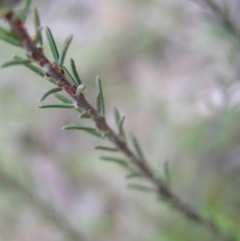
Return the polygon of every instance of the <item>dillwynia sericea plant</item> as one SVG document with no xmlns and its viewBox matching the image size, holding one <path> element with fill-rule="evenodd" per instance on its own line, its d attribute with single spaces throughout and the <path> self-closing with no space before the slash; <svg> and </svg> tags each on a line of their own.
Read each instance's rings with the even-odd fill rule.
<svg viewBox="0 0 240 241">
<path fill-rule="evenodd" d="M 149 186 L 145 186 L 131 183 L 127 186 L 131 188 L 154 193 L 159 198 L 190 220 L 204 227 L 216 236 L 217 240 L 234 241 L 235 239 L 222 231 L 212 220 L 203 216 L 189 205 L 183 201 L 171 190 L 169 178 L 169 169 L 167 163 L 164 168 L 164 175 L 161 176 L 152 169 L 143 153 L 137 140 L 133 135 L 130 139 L 133 144 L 134 150 L 130 149 L 126 133 L 124 129 L 124 116 L 121 116 L 117 109 L 113 110 L 117 127 L 116 133 L 108 124 L 105 118 L 105 108 L 103 90 L 100 78 L 96 77 L 97 96 L 96 99 L 96 109 L 85 99 L 85 86 L 78 74 L 74 60 L 70 58 L 71 69 L 67 69 L 64 65 L 67 52 L 72 40 L 72 36 L 67 38 L 61 51 L 58 50 L 50 28 L 45 28 L 45 33 L 53 56 L 53 60 L 48 59 L 44 53 L 43 45 L 42 30 L 37 10 L 32 10 L 35 28 L 35 36 L 31 37 L 24 26 L 26 17 L 29 13 L 31 0 L 24 0 L 21 7 L 16 12 L 12 9 L 10 4 L 3 8 L 2 6 L 9 1 L 0 1 L 1 17 L 8 23 L 9 29 L 4 28 L 0 26 L 0 39 L 25 50 L 26 57 L 16 56 L 11 60 L 3 64 L 1 68 L 18 65 L 22 65 L 51 82 L 55 86 L 43 94 L 39 101 L 43 102 L 49 95 L 54 95 L 59 102 L 54 103 L 40 104 L 38 108 L 61 108 L 73 109 L 79 112 L 81 118 L 86 118 L 95 123 L 95 128 L 89 127 L 79 124 L 66 125 L 62 129 L 71 130 L 79 130 L 87 132 L 97 137 L 105 139 L 114 145 L 114 148 L 106 146 L 98 146 L 95 148 L 111 154 L 99 157 L 103 160 L 114 162 L 118 164 L 126 170 L 126 176 L 129 182 L 139 176 L 148 182 Z M 125 159 L 120 159 L 112 155 L 115 152 L 120 152 L 125 155 Z M 68 93 L 69 98 L 67 98 L 60 93 Z M 13 3 L 19 1 L 12 1 Z"/>
</svg>

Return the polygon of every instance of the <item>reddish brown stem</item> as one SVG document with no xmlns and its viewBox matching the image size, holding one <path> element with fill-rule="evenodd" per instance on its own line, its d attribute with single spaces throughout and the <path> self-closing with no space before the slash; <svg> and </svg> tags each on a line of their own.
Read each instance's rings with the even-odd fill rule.
<svg viewBox="0 0 240 241">
<path fill-rule="evenodd" d="M 9 14 L 5 17 L 13 33 L 18 35 L 24 39 L 20 47 L 25 48 L 27 57 L 38 63 L 40 67 L 42 67 L 45 72 L 46 76 L 54 80 L 58 86 L 63 88 L 73 99 L 81 110 L 86 112 L 91 115 L 94 122 L 97 128 L 108 136 L 109 140 L 126 156 L 145 177 L 153 185 L 154 189 L 158 195 L 165 198 L 171 206 L 172 206 L 177 210 L 182 213 L 189 219 L 200 224 L 216 235 L 219 240 L 230 241 L 234 241 L 234 239 L 225 236 L 217 226 L 211 220 L 203 218 L 199 213 L 186 204 L 174 194 L 172 192 L 169 187 L 164 184 L 154 173 L 144 160 L 138 157 L 131 151 L 127 145 L 109 126 L 103 116 L 99 115 L 97 111 L 91 106 L 82 93 L 78 94 L 73 90 L 77 89 L 71 85 L 66 78 L 61 68 L 55 63 L 51 63 L 44 54 L 41 48 L 39 48 L 31 38 L 23 25 L 22 21 L 12 19 L 13 14 Z"/>
</svg>

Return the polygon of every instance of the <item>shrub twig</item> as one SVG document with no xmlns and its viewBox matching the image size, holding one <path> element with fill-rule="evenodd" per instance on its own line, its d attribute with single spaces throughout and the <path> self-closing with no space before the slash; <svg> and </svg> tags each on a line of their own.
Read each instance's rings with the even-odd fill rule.
<svg viewBox="0 0 240 241">
<path fill-rule="evenodd" d="M 63 52 L 64 56 L 60 57 L 51 32 L 48 27 L 46 31 L 49 42 L 54 58 L 55 62 L 51 62 L 45 55 L 41 45 L 38 45 L 38 39 L 32 39 L 25 28 L 23 20 L 15 17 L 15 13 L 11 11 L 6 14 L 4 18 L 10 26 L 10 35 L 13 39 L 13 44 L 17 45 L 24 49 L 25 49 L 27 58 L 33 62 L 38 64 L 40 69 L 23 60 L 22 64 L 32 68 L 35 67 L 36 72 L 48 79 L 53 83 L 57 85 L 57 90 L 56 88 L 48 92 L 43 98 L 44 99 L 50 94 L 62 91 L 66 92 L 71 97 L 73 101 L 67 99 L 59 94 L 54 94 L 63 100 L 63 104 L 58 104 L 40 105 L 41 108 L 50 108 L 54 107 L 65 108 L 75 108 L 83 115 L 87 116 L 95 122 L 96 129 L 76 125 L 66 126 L 65 129 L 81 129 L 93 134 L 105 137 L 115 146 L 115 149 L 123 153 L 127 159 L 127 165 L 130 163 L 133 168 L 134 173 L 142 176 L 151 183 L 152 189 L 156 194 L 181 213 L 185 215 L 190 220 L 201 225 L 218 237 L 218 240 L 229 241 L 234 241 L 234 239 L 226 235 L 211 219 L 204 217 L 198 212 L 172 192 L 168 184 L 161 179 L 151 168 L 144 157 L 135 138 L 134 139 L 134 145 L 137 150 L 137 155 L 129 148 L 123 128 L 124 116 L 122 119 L 117 110 L 115 113 L 119 129 L 119 134 L 116 134 L 106 121 L 104 114 L 105 110 L 101 82 L 99 78 L 97 78 L 98 93 L 97 100 L 97 111 L 86 99 L 84 93 L 84 86 L 78 77 L 74 62 L 71 61 L 74 74 L 74 78 L 63 65 L 63 63 L 67 49 L 71 39 L 67 41 L 67 46 Z M 102 159 L 114 161 L 120 163 L 116 158 L 108 157 L 104 157 Z M 125 162 L 121 162 L 124 166 Z M 138 186 L 143 189 L 145 187 Z M 40 36 L 39 30 L 37 33 Z"/>
</svg>

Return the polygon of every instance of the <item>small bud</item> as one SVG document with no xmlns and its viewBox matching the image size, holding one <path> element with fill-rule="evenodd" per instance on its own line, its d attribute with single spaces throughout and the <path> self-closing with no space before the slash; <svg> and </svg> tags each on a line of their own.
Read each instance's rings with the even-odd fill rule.
<svg viewBox="0 0 240 241">
<path fill-rule="evenodd" d="M 82 84 L 78 86 L 77 89 L 76 94 L 79 95 L 85 93 L 86 89 L 86 88 L 84 84 Z"/>
<path fill-rule="evenodd" d="M 52 64 L 48 63 L 44 65 L 42 69 L 44 73 L 48 73 L 49 72 L 51 68 L 51 65 Z"/>
</svg>

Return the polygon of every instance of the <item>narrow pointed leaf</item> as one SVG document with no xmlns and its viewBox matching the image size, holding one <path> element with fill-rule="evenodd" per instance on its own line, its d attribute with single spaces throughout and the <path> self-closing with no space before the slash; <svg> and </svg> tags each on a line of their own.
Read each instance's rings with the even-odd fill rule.
<svg viewBox="0 0 240 241">
<path fill-rule="evenodd" d="M 64 103 L 71 104 L 73 104 L 73 101 L 70 100 L 64 96 L 60 94 L 57 93 L 53 95 L 59 100 Z M 77 105 L 75 108 L 78 112 L 82 113 L 82 111 Z"/>
<path fill-rule="evenodd" d="M 98 75 L 96 78 L 96 84 L 98 93 L 97 96 L 97 109 L 99 114 L 104 116 L 105 112 L 105 107 L 103 93 L 102 88 L 101 81 Z"/>
<path fill-rule="evenodd" d="M 40 21 L 37 9 L 35 8 L 34 7 L 33 14 L 34 21 L 35 31 L 35 35 L 36 33 L 35 39 L 36 43 L 37 43 L 41 46 L 43 46 L 43 40 L 42 36 L 41 29 Z"/>
<path fill-rule="evenodd" d="M 140 146 L 135 136 L 131 136 L 131 137 L 135 150 L 140 158 L 145 159 L 145 158 L 142 151 Z"/>
<path fill-rule="evenodd" d="M 23 0 L 22 3 L 22 5 L 19 11 L 16 12 L 14 18 L 19 19 L 19 18 L 23 20 L 24 22 L 26 19 L 27 15 L 28 15 L 31 2 L 31 0 Z"/>
<path fill-rule="evenodd" d="M 54 94 L 54 95 L 56 98 L 64 103 L 72 104 L 73 102 L 64 96 L 60 94 Z"/>
<path fill-rule="evenodd" d="M 125 160 L 118 158 L 114 157 L 102 156 L 99 158 L 102 160 L 116 163 L 126 168 L 128 167 L 128 162 Z"/>
<path fill-rule="evenodd" d="M 62 67 L 67 53 L 67 51 L 72 40 L 73 36 L 71 34 L 65 41 L 61 55 L 59 61 L 59 66 Z"/>
<path fill-rule="evenodd" d="M 61 104 L 57 103 L 52 103 L 54 104 L 45 104 L 39 105 L 39 108 L 64 108 L 68 109 L 72 108 L 76 108 L 76 105 L 74 104 L 60 103 Z"/>
<path fill-rule="evenodd" d="M 167 182 L 167 184 L 171 184 L 171 179 L 170 172 L 169 163 L 170 162 L 166 161 L 164 163 L 164 176 Z"/>
<path fill-rule="evenodd" d="M 1 67 L 2 68 L 3 68 L 15 65 L 23 65 L 31 63 L 31 60 L 27 60 L 23 59 L 22 60 L 18 59 L 20 60 L 14 59 L 12 60 L 11 60 L 2 64 Z"/>
<path fill-rule="evenodd" d="M 149 192 L 147 193 L 151 192 L 155 192 L 153 188 L 137 184 L 129 184 L 127 187 L 131 189 L 144 192 Z"/>
<path fill-rule="evenodd" d="M 49 78 L 45 76 L 44 75 L 45 79 L 46 79 L 50 82 L 54 84 L 56 84 L 55 80 L 51 79 L 53 78 Z"/>
<path fill-rule="evenodd" d="M 54 93 L 59 92 L 63 90 L 64 89 L 60 88 L 56 87 L 58 88 L 53 88 L 49 90 L 48 90 L 41 96 L 39 100 L 40 102 L 44 100 L 50 95 Z"/>
<path fill-rule="evenodd" d="M 46 34 L 49 44 L 53 57 L 56 63 L 58 63 L 59 59 L 59 55 L 57 47 L 51 31 L 47 26 L 46 29 Z"/>
<path fill-rule="evenodd" d="M 131 173 L 125 176 L 126 179 L 141 178 L 143 177 L 140 173 L 134 172 L 132 173 Z"/>
<path fill-rule="evenodd" d="M 79 124 L 74 124 L 72 125 L 68 125 L 63 127 L 63 129 L 70 130 L 81 130 L 89 133 L 98 137 L 101 137 L 101 133 L 98 132 L 95 128 L 87 127 L 84 126 Z"/>
<path fill-rule="evenodd" d="M 102 137 L 103 139 L 107 138 L 111 138 L 113 136 L 112 133 L 107 132 L 103 132 L 105 133 L 102 133 Z"/>
<path fill-rule="evenodd" d="M 102 94 L 98 93 L 96 99 L 97 107 L 97 111 L 100 115 L 101 114 L 101 110 L 102 112 L 101 107 L 101 95 Z"/>
<path fill-rule="evenodd" d="M 30 63 L 29 64 L 27 63 L 23 65 L 25 65 L 25 66 L 35 73 L 42 77 L 45 77 L 45 75 L 43 71 L 41 71 L 43 70 L 34 65 Z M 54 82 L 55 84 L 55 81 Z"/>
<path fill-rule="evenodd" d="M 80 78 L 76 69 L 76 67 L 75 63 L 73 59 L 70 59 L 72 71 L 74 75 L 75 79 L 77 82 L 78 86 L 82 84 L 82 82 Z"/>
<path fill-rule="evenodd" d="M 45 75 L 43 71 L 43 70 L 36 66 L 30 63 L 25 63 L 23 64 L 35 73 L 42 77 L 45 77 Z M 14 59 L 17 60 L 21 60 L 23 61 L 24 59 L 18 56 L 15 56 Z M 54 82 L 55 84 L 55 81 Z"/>
<path fill-rule="evenodd" d="M 119 135 L 123 138 L 125 139 L 125 132 L 123 126 L 125 118 L 124 116 L 123 116 L 120 121 L 119 124 Z"/>
<path fill-rule="evenodd" d="M 123 125 L 125 118 L 124 116 L 121 118 L 120 114 L 117 108 L 114 108 L 114 115 L 116 124 L 118 128 L 118 132 L 121 137 L 125 139 L 125 133 L 123 127 Z"/>
<path fill-rule="evenodd" d="M 5 29 L 1 27 L 0 28 L 0 39 L 4 40 L 6 42 L 15 46 L 20 46 L 20 44 L 25 40 L 19 36 L 12 33 L 6 29 Z"/>
<path fill-rule="evenodd" d="M 85 112 L 84 112 L 78 117 L 85 119 L 83 118 L 87 119 L 91 119 L 92 117 L 93 116 Z"/>
<path fill-rule="evenodd" d="M 98 146 L 94 148 L 97 150 L 100 150 L 113 152 L 117 152 L 119 150 L 116 148 L 102 146 Z"/>
<path fill-rule="evenodd" d="M 70 84 L 78 86 L 77 82 L 76 81 L 71 74 L 67 69 L 66 67 L 63 67 L 65 74 L 66 77 Z"/>
<path fill-rule="evenodd" d="M 118 127 L 121 117 L 119 112 L 117 108 L 114 108 L 114 114 L 115 120 L 117 127 Z"/>
</svg>

